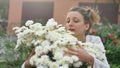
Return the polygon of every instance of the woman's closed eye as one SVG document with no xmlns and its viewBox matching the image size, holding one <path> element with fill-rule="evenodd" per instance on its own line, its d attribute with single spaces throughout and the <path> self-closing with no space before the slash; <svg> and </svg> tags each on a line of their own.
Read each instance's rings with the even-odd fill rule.
<svg viewBox="0 0 120 68">
<path fill-rule="evenodd" d="M 75 24 L 76 23 L 80 22 L 78 20 L 74 20 Z"/>
<path fill-rule="evenodd" d="M 75 18 L 72 20 L 76 23 L 80 22 L 78 21 L 80 20 Z"/>
<path fill-rule="evenodd" d="M 80 22 L 76 20 L 73 22 L 77 23 Z"/>
</svg>

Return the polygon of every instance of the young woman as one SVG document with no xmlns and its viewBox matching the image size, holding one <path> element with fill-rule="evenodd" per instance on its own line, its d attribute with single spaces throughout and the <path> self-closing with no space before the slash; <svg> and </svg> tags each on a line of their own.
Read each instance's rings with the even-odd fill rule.
<svg viewBox="0 0 120 68">
<path fill-rule="evenodd" d="M 74 36 L 78 38 L 79 41 L 86 42 L 96 43 L 97 44 L 104 47 L 102 43 L 100 38 L 97 36 L 88 35 L 89 31 L 94 24 L 99 22 L 100 18 L 97 12 L 98 11 L 93 10 L 92 8 L 88 7 L 84 6 L 86 7 L 74 7 L 71 9 L 70 10 L 67 15 L 66 20 L 66 25 L 65 25 L 67 29 L 73 32 L 74 32 Z M 87 53 L 87 51 L 79 44 L 78 43 L 79 48 L 78 49 L 70 48 L 69 46 L 65 52 L 66 55 L 75 55 L 79 57 L 79 60 L 84 62 L 90 64 L 92 68 L 110 68 L 105 55 L 102 56 L 100 56 L 104 58 L 104 61 L 101 61 L 96 58 L 95 58 Z M 34 50 L 31 55 L 26 61 L 23 66 L 26 68 L 34 68 L 34 66 L 31 66 L 29 62 L 30 57 L 35 53 L 34 52 Z"/>
<path fill-rule="evenodd" d="M 67 15 L 66 20 L 66 28 L 71 31 L 75 33 L 74 36 L 78 38 L 80 41 L 84 42 L 88 42 L 95 43 L 99 45 L 104 47 L 102 43 L 100 38 L 97 36 L 88 35 L 89 31 L 94 24 L 98 24 L 100 19 L 99 15 L 97 11 L 98 10 L 95 10 L 87 6 L 83 6 L 85 7 L 74 7 L 71 9 L 70 10 Z M 79 44 L 78 43 L 79 48 L 77 49 L 75 49 L 68 47 L 68 50 L 64 52 L 69 55 L 75 55 L 79 57 L 79 60 L 90 64 L 92 68 L 110 68 L 105 55 L 101 56 L 102 58 L 103 56 L 104 60 L 103 62 L 99 60 L 96 58 L 95 58 L 88 54 L 86 50 Z"/>
</svg>

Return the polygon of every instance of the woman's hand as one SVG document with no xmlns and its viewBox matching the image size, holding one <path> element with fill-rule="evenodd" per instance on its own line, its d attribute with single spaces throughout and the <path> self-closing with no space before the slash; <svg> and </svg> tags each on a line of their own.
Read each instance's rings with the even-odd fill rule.
<svg viewBox="0 0 120 68">
<path fill-rule="evenodd" d="M 35 53 L 35 50 L 34 52 L 35 49 L 33 49 L 29 57 L 26 61 L 25 64 L 25 68 L 35 68 L 37 67 L 33 66 L 29 63 L 30 59 Z"/>
<path fill-rule="evenodd" d="M 89 63 L 91 65 L 93 65 L 94 61 L 94 58 L 90 55 L 88 53 L 79 43 L 77 44 L 78 48 L 67 47 L 67 50 L 65 50 L 65 55 L 76 55 L 79 59 L 81 61 Z"/>
<path fill-rule="evenodd" d="M 33 49 L 30 55 L 26 61 L 25 62 L 25 68 L 36 68 L 36 66 L 32 66 L 30 63 L 31 56 L 32 57 L 35 53 L 35 49 Z M 44 53 L 42 53 L 41 56 L 43 55 L 47 55 Z"/>
</svg>

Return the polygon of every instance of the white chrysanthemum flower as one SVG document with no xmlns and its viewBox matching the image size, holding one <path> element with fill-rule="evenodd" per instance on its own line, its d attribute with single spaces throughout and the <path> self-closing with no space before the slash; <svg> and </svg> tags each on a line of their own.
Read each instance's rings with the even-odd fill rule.
<svg viewBox="0 0 120 68">
<path fill-rule="evenodd" d="M 46 59 L 50 58 L 46 55 L 42 55 L 41 58 Z"/>
<path fill-rule="evenodd" d="M 29 29 L 27 29 L 22 32 L 25 34 L 31 34 L 35 32 Z"/>
<path fill-rule="evenodd" d="M 63 58 L 63 53 L 61 52 L 55 52 L 53 59 L 54 59 L 58 60 Z"/>
<path fill-rule="evenodd" d="M 35 68 L 44 68 L 44 66 L 40 65 L 39 65 Z"/>
<path fill-rule="evenodd" d="M 55 41 L 59 39 L 61 36 L 62 35 L 57 32 L 53 31 L 50 32 L 48 32 L 47 36 L 46 34 L 46 39 L 51 41 Z"/>
<path fill-rule="evenodd" d="M 105 51 L 104 47 L 96 44 L 94 44 L 94 49 L 100 52 L 105 52 Z"/>
<path fill-rule="evenodd" d="M 45 35 L 46 31 L 38 31 L 34 33 L 36 34 L 34 35 L 41 37 Z"/>
<path fill-rule="evenodd" d="M 60 60 L 57 62 L 61 65 L 62 63 L 62 65 L 66 63 L 71 63 L 72 61 L 70 57 L 69 56 L 65 56 Z"/>
<path fill-rule="evenodd" d="M 42 46 L 38 46 L 35 48 L 35 52 L 37 56 L 40 56 L 41 55 L 43 50 Z"/>
<path fill-rule="evenodd" d="M 63 25 L 61 24 L 59 24 L 55 27 L 58 28 L 63 27 Z"/>
<path fill-rule="evenodd" d="M 30 59 L 30 63 L 31 65 L 35 65 L 37 60 L 38 59 L 36 55 L 33 55 Z"/>
<path fill-rule="evenodd" d="M 59 40 L 55 41 L 55 44 L 60 47 L 62 47 L 66 46 L 68 41 L 66 40 L 63 39 L 65 38 L 60 38 Z"/>
<path fill-rule="evenodd" d="M 49 45 L 45 45 L 43 48 L 43 52 L 46 53 L 48 53 L 51 49 Z"/>
<path fill-rule="evenodd" d="M 41 65 L 36 66 L 36 68 L 50 68 L 46 65 L 43 64 Z"/>
<path fill-rule="evenodd" d="M 37 58 L 35 65 L 37 66 L 41 64 L 43 64 L 42 59 L 41 58 Z"/>
<path fill-rule="evenodd" d="M 24 34 L 22 33 L 18 33 L 17 36 L 18 40 L 24 37 Z"/>
<path fill-rule="evenodd" d="M 41 55 L 41 58 L 37 58 L 36 62 L 36 66 L 40 65 L 41 64 L 45 64 L 45 60 L 47 59 L 44 59 Z"/>
<path fill-rule="evenodd" d="M 42 40 L 38 40 L 36 41 L 32 41 L 32 43 L 35 45 L 33 46 L 39 45 L 41 45 L 39 44 L 43 41 Z M 34 42 L 35 43 L 33 43 L 33 42 Z"/>
<path fill-rule="evenodd" d="M 22 29 L 20 28 L 16 30 L 15 33 L 19 33 L 22 32 Z"/>
<path fill-rule="evenodd" d="M 15 27 L 11 30 L 17 30 L 21 27 Z"/>
<path fill-rule="evenodd" d="M 48 67 L 51 63 L 51 61 L 50 61 L 48 56 L 46 55 L 42 55 L 40 59 L 39 57 L 38 60 L 36 62 L 36 66 L 37 66 L 41 65 L 46 67 L 47 66 Z"/>
<path fill-rule="evenodd" d="M 60 65 L 62 65 L 66 62 L 62 59 L 56 62 Z"/>
<path fill-rule="evenodd" d="M 21 29 L 23 31 L 28 29 L 28 27 L 22 26 Z"/>
<path fill-rule="evenodd" d="M 28 47 L 32 45 L 31 43 L 26 43 L 27 48 Z"/>
<path fill-rule="evenodd" d="M 48 20 L 46 24 L 46 26 L 51 27 L 57 26 L 57 22 L 52 18 Z"/>
<path fill-rule="evenodd" d="M 49 56 L 47 55 L 43 55 L 42 54 L 41 59 L 43 59 L 43 62 L 46 63 L 46 61 L 49 61 Z"/>
<path fill-rule="evenodd" d="M 95 50 L 91 48 L 87 47 L 84 47 L 85 50 L 89 53 L 89 52 L 95 54 Z"/>
<path fill-rule="evenodd" d="M 34 39 L 30 41 L 32 42 L 31 43 L 33 44 L 37 41 Z"/>
<path fill-rule="evenodd" d="M 27 39 L 30 40 L 32 40 L 34 35 L 33 36 L 33 31 L 28 29 L 26 31 L 25 29 L 22 33 L 16 34 L 19 35 L 18 38 L 24 38 L 27 42 Z M 28 39 L 28 38 L 29 38 L 30 39 Z M 32 41 L 30 41 L 30 42 L 31 42 Z"/>
<path fill-rule="evenodd" d="M 46 26 L 46 29 L 50 31 L 56 29 L 57 23 L 54 19 L 49 19 L 48 22 L 47 21 L 45 28 Z"/>
<path fill-rule="evenodd" d="M 36 65 L 35 63 L 36 66 L 42 65 L 46 67 L 47 65 L 47 68 L 50 64 L 50 61 L 48 56 L 46 55 L 42 55 L 40 59 L 39 57 L 36 61 Z"/>
<path fill-rule="evenodd" d="M 50 65 L 50 68 L 59 68 L 59 66 L 56 62 L 52 62 Z"/>
<path fill-rule="evenodd" d="M 66 31 L 65 27 L 61 27 L 56 30 L 54 30 L 60 33 L 65 33 Z"/>
<path fill-rule="evenodd" d="M 78 41 L 76 37 L 73 36 L 68 34 L 66 34 L 62 35 L 64 36 L 66 41 L 68 41 L 68 44 L 71 45 L 76 45 L 77 41 Z"/>
<path fill-rule="evenodd" d="M 27 26 L 29 26 L 33 24 L 35 22 L 33 20 L 29 20 L 24 24 Z"/>
<path fill-rule="evenodd" d="M 17 34 L 20 33 L 24 32 L 22 31 L 29 29 L 27 27 L 23 26 L 17 29 L 17 26 L 16 29 L 18 30 L 15 30 L 15 34 L 16 32 Z"/>
<path fill-rule="evenodd" d="M 82 62 L 80 61 L 73 63 L 73 66 L 76 67 L 80 67 L 82 64 Z"/>
<path fill-rule="evenodd" d="M 58 46 L 55 44 L 54 44 L 50 46 L 51 51 L 54 51 L 52 52 L 56 51 L 56 50 Z"/>
<path fill-rule="evenodd" d="M 42 30 L 43 30 L 44 27 L 43 27 L 41 23 L 36 23 L 34 24 L 29 26 L 30 29 L 36 31 L 36 32 Z"/>
<path fill-rule="evenodd" d="M 79 61 L 79 58 L 77 56 L 73 55 L 72 57 L 71 55 L 71 60 L 72 58 L 74 62 Z"/>
<path fill-rule="evenodd" d="M 41 44 L 42 47 L 43 45 L 43 51 L 44 53 L 48 53 L 51 49 L 50 46 L 50 42 L 48 40 L 44 40 Z"/>
<path fill-rule="evenodd" d="M 51 44 L 50 41 L 46 40 L 44 40 L 41 44 L 41 46 L 46 46 Z"/>
</svg>

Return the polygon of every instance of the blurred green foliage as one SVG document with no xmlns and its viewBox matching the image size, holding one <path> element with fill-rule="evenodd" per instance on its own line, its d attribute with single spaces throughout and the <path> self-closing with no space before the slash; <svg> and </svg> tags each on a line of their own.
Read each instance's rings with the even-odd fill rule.
<svg viewBox="0 0 120 68">
<path fill-rule="evenodd" d="M 120 60 L 120 54 L 119 56 L 120 52 L 120 25 L 116 24 L 104 23 L 104 24 L 94 27 L 94 28 L 91 32 L 91 34 L 93 34 L 101 37 L 101 39 L 104 45 L 106 50 L 106 54 L 108 61 L 110 64 L 111 68 L 120 68 L 120 64 L 119 66 Z"/>
</svg>

